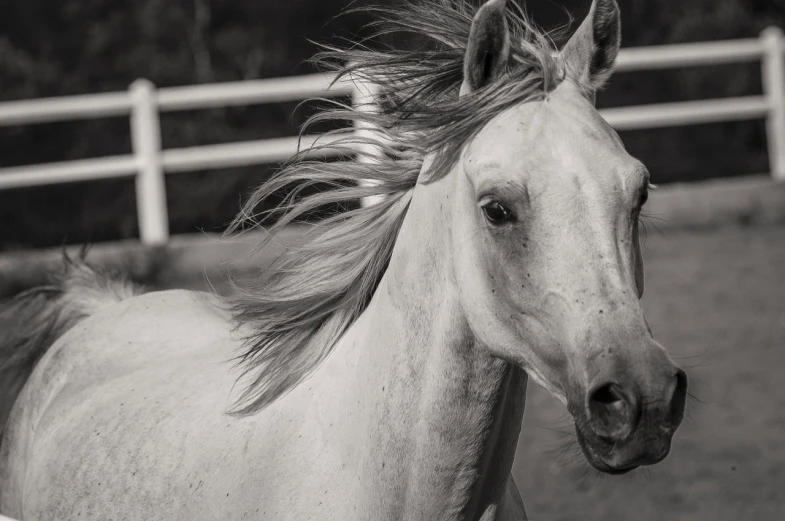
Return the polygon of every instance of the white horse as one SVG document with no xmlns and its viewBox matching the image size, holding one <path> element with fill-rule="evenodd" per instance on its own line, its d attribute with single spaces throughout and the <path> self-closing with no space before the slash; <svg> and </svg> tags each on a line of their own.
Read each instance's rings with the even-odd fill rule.
<svg viewBox="0 0 785 521">
<path fill-rule="evenodd" d="M 399 27 L 432 38 L 435 45 L 412 51 L 330 50 L 326 56 L 353 63 L 344 73 L 383 85 L 378 112 L 337 107 L 319 118 L 353 119 L 378 129 L 378 146 L 393 143 L 375 163 L 295 161 L 257 191 L 242 216 L 248 216 L 259 201 L 293 184 L 328 183 L 332 188 L 307 197 L 296 191 L 276 209 L 276 230 L 326 204 L 382 194 L 381 203 L 334 214 L 316 226 L 312 238 L 294 247 L 230 301 L 190 290 L 141 293 L 71 261 L 56 285 L 24 294 L 4 310 L 15 326 L 2 334 L 0 374 L 6 378 L 39 360 L 11 409 L 0 454 L 0 512 L 23 520 L 74 519 L 473 520 L 524 519 L 526 512 L 510 471 L 522 421 L 528 376 L 568 406 L 587 462 L 603 472 L 617 474 L 664 459 L 685 410 L 686 377 L 653 338 L 638 302 L 644 287 L 637 218 L 646 199 L 649 175 L 594 108 L 594 94 L 611 72 L 621 39 L 616 0 L 595 0 L 588 17 L 560 53 L 529 24 L 518 7 L 491 0 L 475 13 L 463 0 L 411 4 L 401 14 L 380 13 Z"/>
</svg>

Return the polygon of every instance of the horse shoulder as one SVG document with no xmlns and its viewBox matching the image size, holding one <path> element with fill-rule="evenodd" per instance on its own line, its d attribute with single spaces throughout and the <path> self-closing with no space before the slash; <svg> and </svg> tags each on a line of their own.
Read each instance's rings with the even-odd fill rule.
<svg viewBox="0 0 785 521">
<path fill-rule="evenodd" d="M 80 511 L 92 500 L 108 513 L 124 507 L 126 489 L 155 497 L 158 489 L 172 488 L 164 497 L 182 496 L 190 482 L 172 479 L 208 464 L 212 469 L 223 470 L 218 460 L 242 445 L 248 433 L 257 431 L 250 422 L 238 422 L 230 434 L 225 413 L 235 376 L 228 370 L 239 345 L 229 313 L 209 294 L 177 290 L 151 293 L 128 299 L 101 310 L 71 329 L 52 346 L 31 376 L 13 413 L 0 467 L 1 508 L 20 518 L 22 513 L 43 517 L 57 517 L 61 511 Z M 151 512 L 163 512 L 165 503 L 138 506 Z M 179 462 L 173 466 L 159 463 L 172 460 Z M 226 464 L 230 468 L 244 468 L 238 464 Z"/>
<path fill-rule="evenodd" d="M 81 425 L 85 430 L 92 419 L 92 413 L 84 413 L 93 402 L 116 401 L 115 406 L 132 407 L 134 397 L 122 392 L 124 382 L 153 393 L 155 383 L 147 379 L 147 373 L 160 375 L 167 371 L 172 375 L 181 374 L 186 361 L 197 363 L 202 359 L 210 359 L 215 364 L 202 364 L 208 368 L 220 367 L 219 363 L 232 357 L 236 346 L 230 314 L 222 308 L 216 297 L 206 293 L 181 290 L 172 290 L 144 294 L 108 306 L 76 325 L 53 344 L 35 368 L 13 408 L 0 455 L 0 508 L 12 514 L 21 514 L 22 497 L 26 496 L 32 466 L 39 470 L 43 459 L 60 453 L 43 450 L 53 436 L 67 426 Z"/>
</svg>

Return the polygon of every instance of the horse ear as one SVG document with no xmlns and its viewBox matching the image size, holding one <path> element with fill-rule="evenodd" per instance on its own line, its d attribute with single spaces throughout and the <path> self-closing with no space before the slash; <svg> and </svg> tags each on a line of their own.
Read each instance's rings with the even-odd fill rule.
<svg viewBox="0 0 785 521">
<path fill-rule="evenodd" d="M 621 26 L 619 9 L 616 0 L 594 0 L 591 7 L 590 13 L 563 49 L 561 54 L 566 68 L 567 77 L 582 89 L 587 96 L 593 101 L 597 90 L 603 86 L 613 71 L 614 64 L 621 44 Z"/>
<path fill-rule="evenodd" d="M 459 94 L 463 95 L 479 89 L 490 83 L 504 72 L 507 66 L 510 49 L 510 36 L 506 16 L 506 0 L 489 0 L 480 9 L 474 17 L 464 59 L 464 80 Z"/>
</svg>

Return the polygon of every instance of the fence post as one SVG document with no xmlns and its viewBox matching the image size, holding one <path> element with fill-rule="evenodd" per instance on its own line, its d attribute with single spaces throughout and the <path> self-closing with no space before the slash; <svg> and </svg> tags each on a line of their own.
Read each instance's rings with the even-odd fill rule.
<svg viewBox="0 0 785 521">
<path fill-rule="evenodd" d="M 785 181 L 785 64 L 783 60 L 783 53 L 785 37 L 782 30 L 778 27 L 767 27 L 761 34 L 764 51 L 762 63 L 764 93 L 769 103 L 769 113 L 767 117 L 767 135 L 770 167 L 773 178 L 779 181 Z"/>
<path fill-rule="evenodd" d="M 165 182 L 161 158 L 161 146 L 160 125 L 155 87 L 149 80 L 139 79 L 132 83 L 129 90 L 132 102 L 131 117 L 131 134 L 133 151 L 139 168 L 136 179 L 136 188 L 137 208 L 141 241 L 146 245 L 158 245 L 165 244 L 169 237 Z"/>
<path fill-rule="evenodd" d="M 361 112 L 368 112 L 376 110 L 377 96 L 379 92 L 379 86 L 365 81 L 352 79 L 352 102 L 355 109 Z M 358 148 L 358 156 L 357 161 L 365 163 L 373 163 L 376 156 L 382 152 L 376 146 L 369 144 L 360 144 Z M 365 122 L 359 121 L 355 121 L 355 133 L 358 138 L 379 138 L 370 129 L 370 125 Z M 382 200 L 382 196 L 371 196 L 362 198 L 360 202 L 361 206 L 365 207 L 373 205 Z M 374 182 L 369 180 L 362 183 L 366 186 L 372 186 Z"/>
</svg>

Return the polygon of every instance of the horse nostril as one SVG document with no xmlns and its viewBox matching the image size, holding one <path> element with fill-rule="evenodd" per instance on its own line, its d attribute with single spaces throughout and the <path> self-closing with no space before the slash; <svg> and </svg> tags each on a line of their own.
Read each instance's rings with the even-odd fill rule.
<svg viewBox="0 0 785 521">
<path fill-rule="evenodd" d="M 683 421 L 685 411 L 688 382 L 686 373 L 682 370 L 678 369 L 675 376 L 676 378 L 676 382 L 670 403 L 670 418 L 671 424 L 675 429 Z"/>
<path fill-rule="evenodd" d="M 617 383 L 609 383 L 597 387 L 590 393 L 588 403 L 589 422 L 592 428 L 597 435 L 610 441 L 620 441 L 626 439 L 634 430 L 636 418 L 635 404 Z"/>
<path fill-rule="evenodd" d="M 623 399 L 615 389 L 616 385 L 611 383 L 602 386 L 595 390 L 591 398 L 593 402 L 604 405 L 610 405 L 614 403 L 623 401 Z"/>
</svg>

